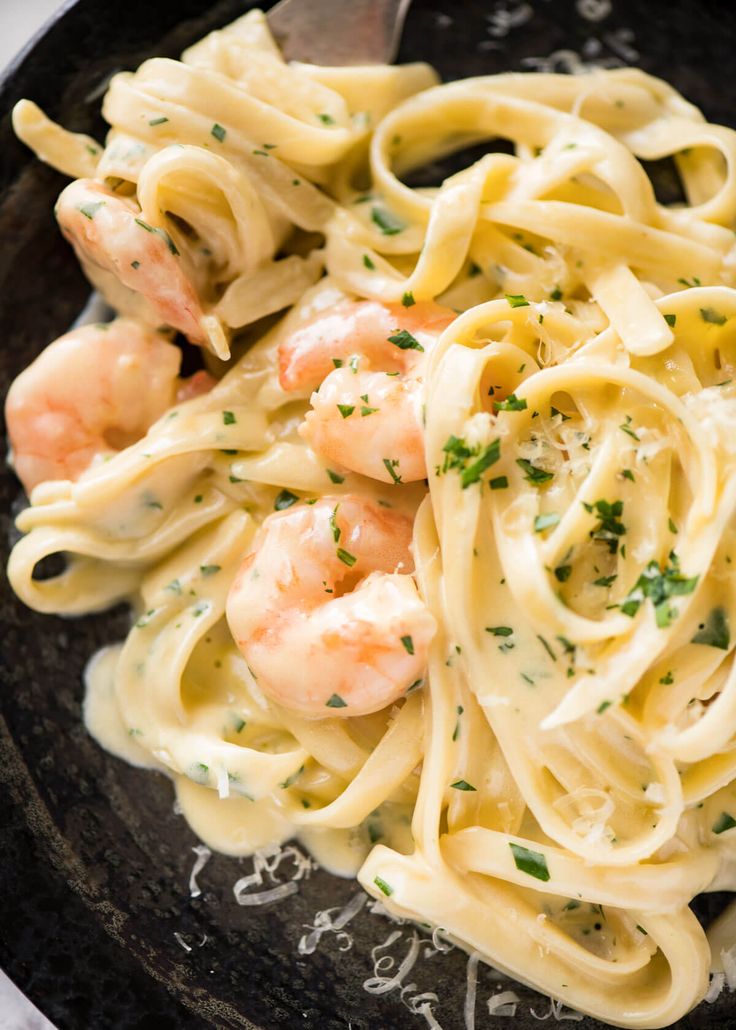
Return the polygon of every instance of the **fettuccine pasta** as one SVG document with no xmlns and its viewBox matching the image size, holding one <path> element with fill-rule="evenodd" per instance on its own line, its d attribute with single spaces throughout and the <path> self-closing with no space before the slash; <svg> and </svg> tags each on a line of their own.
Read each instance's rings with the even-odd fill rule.
<svg viewBox="0 0 736 1030">
<path fill-rule="evenodd" d="M 580 75 L 506 74 L 441 84 L 428 66 L 329 68 L 284 62 L 260 12 L 252 12 L 171 60 L 155 58 L 112 79 L 102 109 L 111 128 L 104 145 L 61 129 L 28 100 L 14 110 L 15 131 L 41 158 L 81 182 L 61 198 L 57 216 L 96 290 L 170 362 L 171 325 L 201 346 L 208 382 L 178 399 L 169 389 L 132 438 L 108 441 L 80 473 L 36 476 L 8 570 L 16 594 L 35 611 L 81 615 L 130 599 L 136 615 L 127 638 L 94 658 L 88 672 L 87 725 L 104 746 L 129 761 L 168 773 L 193 830 L 212 847 L 238 856 L 297 835 L 327 869 L 354 876 L 392 912 L 430 925 L 501 970 L 581 1011 L 621 1027 L 667 1027 L 704 998 L 711 972 L 734 971 L 735 915 L 724 914 L 709 939 L 688 905 L 700 892 L 736 889 L 736 520 L 736 133 L 712 124 L 668 85 L 633 68 Z M 414 573 L 375 566 L 423 616 L 429 639 L 426 668 L 382 708 L 334 692 L 318 711 L 303 707 L 310 661 L 278 654 L 289 675 L 277 702 L 252 658 L 255 629 L 235 634 L 237 591 L 275 515 L 316 519 L 326 503 L 339 560 L 354 565 L 340 519 L 355 498 L 390 520 L 412 519 Z M 316 384 L 285 384 L 284 354 L 341 311 L 390 319 L 396 368 L 338 355 Z M 413 172 L 467 146 L 499 137 L 513 142 L 513 154 L 492 151 L 434 187 L 411 186 Z M 396 415 L 366 394 L 347 404 L 350 376 L 397 376 Z M 681 204 L 661 204 L 642 163 L 670 159 L 684 191 Z M 66 568 L 53 578 L 33 578 L 38 562 L 65 554 Z M 409 658 L 420 660 L 417 633 L 400 637 Z M 13 437 L 19 473 L 30 459 Z M 105 219 L 121 227 L 113 252 Z"/>
</svg>

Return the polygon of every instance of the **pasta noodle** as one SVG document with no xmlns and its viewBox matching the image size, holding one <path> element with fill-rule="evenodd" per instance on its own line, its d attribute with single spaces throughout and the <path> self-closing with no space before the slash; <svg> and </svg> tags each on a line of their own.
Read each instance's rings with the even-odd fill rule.
<svg viewBox="0 0 736 1030">
<path fill-rule="evenodd" d="M 130 598 L 136 616 L 126 640 L 93 659 L 88 674 L 87 725 L 102 744 L 126 760 L 168 772 L 186 817 L 209 847 L 239 856 L 298 835 L 327 869 L 353 876 L 395 914 L 443 928 L 448 939 L 563 1003 L 620 1027 L 663 1028 L 705 997 L 710 970 L 734 988 L 734 914 L 724 914 L 707 937 L 688 905 L 701 891 L 736 890 L 736 635 L 736 236 L 736 132 L 711 124 L 668 85 L 633 68 L 579 75 L 507 74 L 441 84 L 428 66 L 325 68 L 284 62 L 260 12 L 252 12 L 171 60 L 155 58 L 111 81 L 102 110 L 111 128 L 104 146 L 56 127 L 28 100 L 16 107 L 15 130 L 40 156 L 69 175 L 93 177 L 139 207 L 144 229 L 163 235 L 188 266 L 203 311 L 207 367 L 220 378 L 212 390 L 173 406 L 140 438 L 72 480 L 45 481 L 34 488 L 8 568 L 13 589 L 34 610 L 78 615 Z M 268 700 L 234 641 L 224 616 L 229 589 L 259 526 L 274 508 L 350 492 L 414 517 L 414 554 L 420 595 L 438 623 L 423 686 L 374 715 L 311 719 Z M 426 357 L 424 427 L 428 483 L 380 482 L 328 464 L 297 433 L 310 405 L 307 391 L 288 393 L 278 384 L 278 347 L 316 314 L 356 298 L 406 306 L 436 299 L 458 314 Z M 490 152 L 435 187 L 411 187 L 411 172 L 467 146 L 499 137 L 513 141 L 514 154 Z M 116 310 L 154 328 L 162 320 L 150 301 L 91 260 L 88 278 Z M 675 165 L 685 198 L 677 205 L 660 204 L 642 163 L 666 158 Z M 49 580 L 33 578 L 39 561 L 65 554 L 66 569 Z M 507 991 L 493 1000 L 499 1010 L 517 999 Z"/>
</svg>

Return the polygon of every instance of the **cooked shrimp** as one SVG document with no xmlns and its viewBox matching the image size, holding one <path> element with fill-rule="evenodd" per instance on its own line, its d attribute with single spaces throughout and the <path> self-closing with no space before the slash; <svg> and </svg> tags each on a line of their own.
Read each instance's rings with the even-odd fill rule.
<svg viewBox="0 0 736 1030">
<path fill-rule="evenodd" d="M 410 553 L 411 521 L 404 516 L 381 508 L 355 494 L 320 498 L 314 505 L 299 506 L 268 516 L 257 534 L 252 551 L 243 562 L 229 592 L 226 611 L 230 629 L 262 691 L 276 702 L 309 717 L 348 717 L 374 713 L 398 699 L 424 676 L 429 644 L 435 632 L 435 620 L 423 604 L 412 579 L 413 563 Z"/>
<path fill-rule="evenodd" d="M 15 470 L 28 493 L 40 482 L 56 479 L 76 480 L 97 456 L 109 454 L 137 440 L 176 401 L 205 392 L 214 382 L 206 373 L 198 373 L 190 380 L 177 379 L 182 353 L 162 336 L 126 318 L 104 325 L 89 325 L 73 330 L 53 342 L 15 379 L 7 395 L 5 413 Z"/>
<path fill-rule="evenodd" d="M 78 179 L 65 188 L 58 199 L 55 211 L 60 228 L 75 250 L 81 262 L 89 262 L 112 274 L 125 286 L 143 295 L 151 304 L 164 323 L 183 332 L 192 343 L 203 344 L 207 338 L 202 325 L 203 313 L 195 290 L 186 272 L 182 257 L 172 239 L 164 230 L 150 225 L 142 219 L 139 207 L 132 199 L 116 195 L 102 184 L 90 179 Z"/>
<path fill-rule="evenodd" d="M 340 306 L 322 314 L 295 332 L 279 349 L 279 379 L 284 390 L 320 389 L 311 396 L 312 407 L 300 431 L 317 453 L 329 461 L 383 482 L 407 482 L 426 478 L 426 467 L 423 448 L 422 407 L 422 376 L 427 353 L 454 316 L 453 312 L 430 301 L 406 307 L 365 301 Z"/>
</svg>

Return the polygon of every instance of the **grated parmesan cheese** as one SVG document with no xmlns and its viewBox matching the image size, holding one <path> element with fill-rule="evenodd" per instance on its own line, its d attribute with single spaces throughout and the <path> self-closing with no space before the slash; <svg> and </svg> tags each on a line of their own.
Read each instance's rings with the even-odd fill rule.
<svg viewBox="0 0 736 1030">
<path fill-rule="evenodd" d="M 205 845 L 196 845 L 191 849 L 197 856 L 189 877 L 189 889 L 191 898 L 196 898 L 200 896 L 202 892 L 196 879 L 211 857 L 212 853 Z"/>
<path fill-rule="evenodd" d="M 516 993 L 509 990 L 505 990 L 489 997 L 487 1003 L 489 1015 L 493 1016 L 508 1017 L 515 1017 L 517 1008 L 520 999 Z"/>
</svg>

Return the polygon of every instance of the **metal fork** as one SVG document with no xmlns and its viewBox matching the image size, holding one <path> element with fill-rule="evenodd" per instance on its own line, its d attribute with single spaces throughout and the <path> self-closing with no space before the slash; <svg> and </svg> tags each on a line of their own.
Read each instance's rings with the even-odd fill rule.
<svg viewBox="0 0 736 1030">
<path fill-rule="evenodd" d="M 322 65 L 347 65 L 391 63 L 396 55 L 406 14 L 412 0 L 282 0 L 267 13 L 268 24 L 287 59 L 300 60 Z"/>
</svg>

